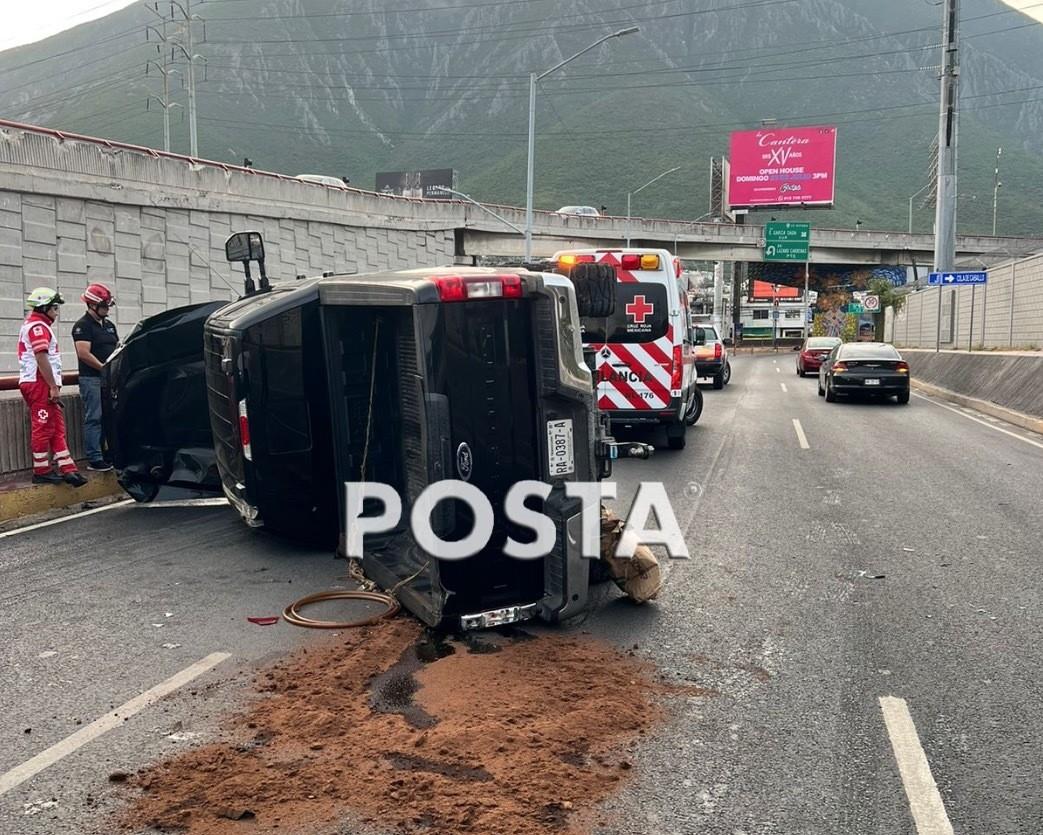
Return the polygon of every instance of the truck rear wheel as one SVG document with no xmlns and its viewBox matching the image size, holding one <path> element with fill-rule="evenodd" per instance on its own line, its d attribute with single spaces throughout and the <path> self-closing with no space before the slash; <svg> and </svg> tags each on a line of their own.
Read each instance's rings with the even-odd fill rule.
<svg viewBox="0 0 1043 835">
<path fill-rule="evenodd" d="M 687 424 L 682 420 L 666 425 L 667 444 L 669 449 L 678 450 L 685 448 L 686 442 L 686 436 Z"/>
</svg>

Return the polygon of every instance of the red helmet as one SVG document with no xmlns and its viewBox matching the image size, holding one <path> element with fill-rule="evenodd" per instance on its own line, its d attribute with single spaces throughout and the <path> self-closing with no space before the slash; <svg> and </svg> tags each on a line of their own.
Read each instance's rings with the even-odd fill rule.
<svg viewBox="0 0 1043 835">
<path fill-rule="evenodd" d="M 115 305 L 115 300 L 111 292 L 105 285 L 98 283 L 91 283 L 81 296 L 82 301 L 88 304 L 101 304 L 111 306 Z"/>
</svg>

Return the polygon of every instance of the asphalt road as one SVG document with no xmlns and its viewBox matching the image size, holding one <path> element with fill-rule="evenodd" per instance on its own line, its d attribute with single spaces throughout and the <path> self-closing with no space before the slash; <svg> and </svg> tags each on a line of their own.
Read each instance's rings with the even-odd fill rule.
<svg viewBox="0 0 1043 835">
<path fill-rule="evenodd" d="M 667 562 L 667 586 L 656 605 L 636 608 L 610 595 L 591 616 L 569 626 L 639 650 L 669 676 L 714 691 L 687 699 L 672 722 L 636 751 L 636 780 L 614 803 L 615 833 L 944 835 L 946 817 L 955 833 L 1038 835 L 1043 829 L 1043 711 L 1040 591 L 1043 521 L 1039 509 L 1043 438 L 915 395 L 911 403 L 824 403 L 813 380 L 795 377 L 792 353 L 734 358 L 732 382 L 724 391 L 705 390 L 706 409 L 685 450 L 616 465 L 622 509 L 639 481 L 663 481 L 672 497 L 692 558 Z M 343 583 L 344 564 L 246 529 L 228 509 L 120 507 L 0 540 L 0 616 L 3 621 L 0 776 L 159 682 L 216 651 L 231 654 L 215 668 L 0 797 L 0 832 L 16 835 L 97 831 L 112 793 L 106 778 L 113 770 L 132 770 L 180 745 L 206 739 L 209 722 L 243 698 L 252 665 L 313 639 L 307 630 L 252 625 L 246 615 L 271 615 L 302 594 Z M 916 730 L 901 733 L 905 708 Z M 924 770 L 938 783 L 933 796 Z"/>
</svg>

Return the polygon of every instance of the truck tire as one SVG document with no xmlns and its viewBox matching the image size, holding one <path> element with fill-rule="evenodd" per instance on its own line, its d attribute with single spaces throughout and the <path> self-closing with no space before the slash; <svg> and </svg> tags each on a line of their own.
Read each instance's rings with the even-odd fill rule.
<svg viewBox="0 0 1043 835">
<path fill-rule="evenodd" d="M 897 404 L 908 404 L 910 400 L 910 391 L 905 391 L 897 394 Z"/>
<path fill-rule="evenodd" d="M 716 373 L 713 377 L 713 389 L 718 390 L 723 389 L 724 386 L 723 371 Z"/>
<path fill-rule="evenodd" d="M 723 384 L 727 386 L 730 382 L 731 372 L 730 362 L 726 362 L 723 372 Z"/>
<path fill-rule="evenodd" d="M 669 449 L 676 450 L 684 449 L 686 444 L 686 436 L 687 424 L 682 420 L 666 425 L 667 444 Z"/>
</svg>

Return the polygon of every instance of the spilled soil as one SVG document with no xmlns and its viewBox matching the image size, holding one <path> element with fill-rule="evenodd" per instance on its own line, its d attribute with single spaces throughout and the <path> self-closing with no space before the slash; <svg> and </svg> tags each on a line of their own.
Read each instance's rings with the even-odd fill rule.
<svg viewBox="0 0 1043 835">
<path fill-rule="evenodd" d="M 243 714 L 229 719 L 220 742 L 193 749 L 133 775 L 125 782 L 128 804 L 118 824 L 136 832 L 153 829 L 200 834 L 356 832 L 346 824 L 381 833 L 536 835 L 585 832 L 599 803 L 618 790 L 632 772 L 628 748 L 661 717 L 657 698 L 665 692 L 646 664 L 591 639 L 519 632 L 453 641 L 430 638 L 413 622 L 401 619 L 360 630 L 299 653 L 256 676 L 259 696 Z"/>
</svg>

